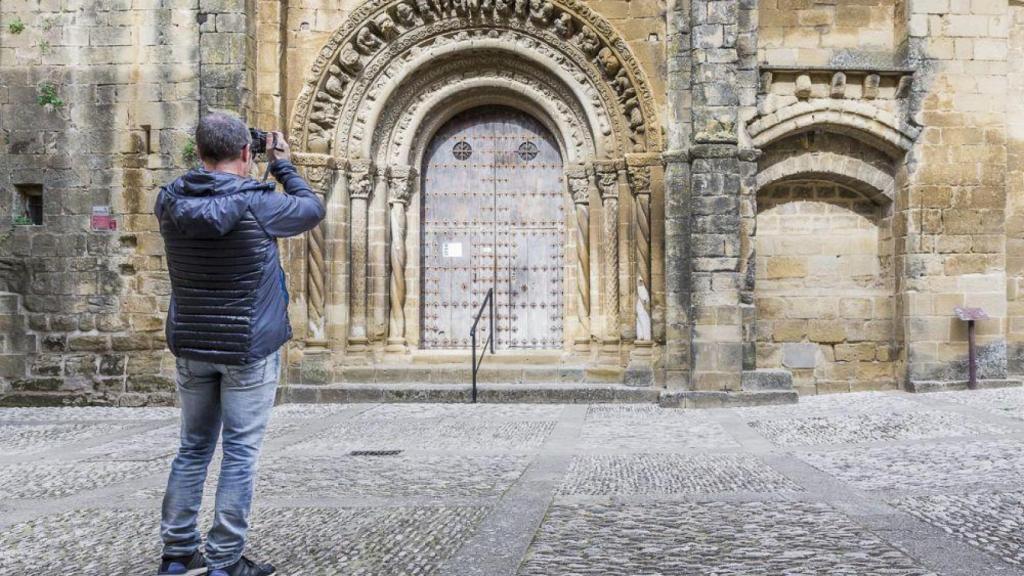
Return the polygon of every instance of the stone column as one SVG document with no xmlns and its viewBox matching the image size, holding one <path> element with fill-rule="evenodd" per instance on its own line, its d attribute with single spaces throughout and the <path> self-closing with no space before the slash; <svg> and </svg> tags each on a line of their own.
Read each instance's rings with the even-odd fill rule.
<svg viewBox="0 0 1024 576">
<path fill-rule="evenodd" d="M 690 170 L 687 151 L 692 143 L 692 81 L 693 73 L 691 0 L 666 0 L 667 47 L 666 88 L 667 93 L 666 150 L 662 157 L 665 166 L 664 179 L 664 250 L 663 259 L 665 288 L 664 347 L 663 361 L 665 386 L 670 389 L 684 390 L 689 388 L 692 364 L 691 351 L 691 299 L 690 232 L 692 225 L 691 211 Z"/>
<path fill-rule="evenodd" d="M 351 300 L 350 305 L 351 315 L 349 329 L 349 351 L 353 353 L 365 352 L 367 341 L 367 306 L 368 206 L 373 190 L 373 174 L 371 165 L 365 161 L 350 161 L 349 186 L 351 213 L 351 257 Z"/>
<path fill-rule="evenodd" d="M 307 233 L 307 274 L 306 291 L 308 311 L 308 332 L 306 340 L 307 348 L 326 348 L 326 291 L 325 287 L 328 274 L 326 254 L 327 250 L 325 230 L 327 222 L 322 222 Z M 325 203 L 334 181 L 335 159 L 329 155 L 319 154 L 297 153 L 293 155 L 294 164 L 302 170 L 307 181 L 321 202 Z"/>
<path fill-rule="evenodd" d="M 602 202 L 603 221 L 602 219 L 604 267 L 605 323 L 602 347 L 602 354 L 607 362 L 611 360 L 613 352 L 617 355 L 620 338 L 619 287 L 619 174 L 617 162 L 596 164 L 595 169 L 595 179 Z"/>
<path fill-rule="evenodd" d="M 305 291 L 307 310 L 307 331 L 304 349 L 299 357 L 299 382 L 303 384 L 327 384 L 333 381 L 331 352 L 327 337 L 327 301 L 330 270 L 330 262 L 327 237 L 328 218 L 306 234 L 306 274 Z M 300 170 L 316 195 L 326 206 L 328 202 L 336 201 L 335 195 L 338 178 L 336 173 L 337 159 L 325 154 L 304 153 L 293 153 L 292 161 Z"/>
<path fill-rule="evenodd" d="M 388 279 L 389 257 L 387 251 L 389 187 L 389 167 L 377 167 L 374 194 L 369 203 L 368 232 L 368 311 L 368 339 L 373 342 L 383 342 L 387 339 L 388 321 Z"/>
<path fill-rule="evenodd" d="M 576 312 L 583 333 L 577 337 L 574 345 L 577 351 L 582 352 L 588 348 L 591 338 L 590 271 L 590 180 L 586 165 L 576 164 L 567 168 L 566 175 L 568 189 L 574 203 L 575 213 L 574 229 L 575 233 L 577 285 Z"/>
<path fill-rule="evenodd" d="M 740 128 L 743 121 L 756 115 L 757 75 L 757 5 L 755 0 L 694 0 L 690 5 L 691 35 L 687 52 L 692 65 L 689 143 L 684 155 L 690 161 L 689 196 L 680 199 L 689 203 L 689 281 L 691 353 L 689 389 L 662 398 L 662 404 L 712 405 L 725 401 L 796 402 L 788 372 L 754 370 L 753 348 L 745 345 L 753 328 L 752 287 L 748 282 L 749 251 L 744 254 L 744 241 L 748 242 L 755 209 L 754 177 L 757 154 Z M 669 157 L 670 180 L 684 173 L 672 164 L 683 156 L 682 149 Z M 670 206 L 672 215 L 682 215 L 687 211 Z"/>
<path fill-rule="evenodd" d="M 333 185 L 327 198 L 325 224 L 328 264 L 327 269 L 328 279 L 325 285 L 326 295 L 326 336 L 331 351 L 340 352 L 346 351 L 349 327 L 350 301 L 350 260 L 349 256 L 350 234 L 348 171 L 348 161 L 342 158 L 335 158 L 336 167 Z"/>
<path fill-rule="evenodd" d="M 626 174 L 631 197 L 634 204 L 632 225 L 634 258 L 636 266 L 634 314 L 635 322 L 635 338 L 624 377 L 624 384 L 635 386 L 648 386 L 654 384 L 654 364 L 655 360 L 652 324 L 652 277 L 651 194 L 652 165 L 660 162 L 660 158 L 632 155 L 627 157 L 627 165 Z"/>
<path fill-rule="evenodd" d="M 635 204 L 634 217 L 635 245 L 637 269 L 636 290 L 636 339 L 639 343 L 652 341 L 651 306 L 652 283 L 651 278 L 651 167 L 644 165 L 635 165 L 631 164 L 627 171 L 631 194 Z"/>
<path fill-rule="evenodd" d="M 692 367 L 691 384 L 694 389 L 704 391 L 740 391 L 744 365 L 741 250 L 741 176 L 749 171 L 743 164 L 751 160 L 740 154 L 739 122 L 744 113 L 753 111 L 756 97 L 756 3 L 752 0 L 695 0 L 690 6 L 692 21 L 691 52 L 693 66 L 692 83 L 692 141 L 690 145 L 692 209 Z"/>
<path fill-rule="evenodd" d="M 409 166 L 391 167 L 388 197 L 390 233 L 390 283 L 389 287 L 390 303 L 389 326 L 387 343 L 389 352 L 402 352 L 406 350 L 406 326 L 404 308 L 406 297 L 406 259 L 407 209 L 414 189 L 415 171 Z"/>
</svg>

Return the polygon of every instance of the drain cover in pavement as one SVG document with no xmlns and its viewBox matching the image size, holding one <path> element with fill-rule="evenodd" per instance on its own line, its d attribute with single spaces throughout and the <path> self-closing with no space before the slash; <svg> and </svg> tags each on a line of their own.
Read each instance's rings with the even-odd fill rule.
<svg viewBox="0 0 1024 576">
<path fill-rule="evenodd" d="M 402 450 L 357 450 L 350 452 L 349 456 L 391 456 L 398 455 Z"/>
</svg>

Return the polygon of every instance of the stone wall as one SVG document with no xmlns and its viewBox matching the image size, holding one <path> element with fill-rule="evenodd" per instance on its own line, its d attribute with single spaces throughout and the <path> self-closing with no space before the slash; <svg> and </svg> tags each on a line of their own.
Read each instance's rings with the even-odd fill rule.
<svg viewBox="0 0 1024 576">
<path fill-rule="evenodd" d="M 966 329 L 953 315 L 954 306 L 983 306 L 991 318 L 979 324 L 983 379 L 1024 376 L 1024 207 L 1024 103 L 1016 95 L 1024 89 L 1024 9 L 1018 0 L 862 0 L 838 3 L 797 0 L 604 0 L 585 4 L 607 19 L 639 62 L 656 102 L 657 123 L 665 128 L 663 200 L 660 171 L 654 170 L 650 228 L 655 341 L 665 334 L 660 376 L 671 389 L 739 391 L 745 373 L 761 368 L 792 368 L 802 392 L 905 386 L 917 389 L 959 383 L 966 377 Z M 169 291 L 161 240 L 151 211 L 157 188 L 195 161 L 190 134 L 201 111 L 233 109 L 263 128 L 288 128 L 298 98 L 323 46 L 361 3 L 356 0 L 283 2 L 272 0 L 66 0 L 62 2 L 14 0 L 0 5 L 0 132 L 0 216 L 20 223 L 0 226 L 0 393 L 6 402 L 143 402 L 171 400 L 173 360 L 165 350 L 163 323 Z M 386 198 L 379 194 L 368 215 L 372 223 L 370 313 L 378 328 L 386 321 Z M 295 332 L 307 331 L 307 238 L 296 238 L 284 244 Z M 324 190 L 336 188 L 326 250 L 347 251 L 347 181 L 323 177 Z M 345 341 L 349 297 L 344 288 L 326 294 L 327 341 Z M 92 208 L 110 206 L 118 230 L 91 231 Z M 621 199 L 620 245 L 633 241 L 632 203 Z M 636 255 L 621 249 L 623 293 L 631 294 Z M 786 350 L 814 355 L 814 369 L 786 362 Z M 42 193 L 42 226 L 31 225 L 31 197 Z M 592 216 L 598 246 L 604 208 L 595 194 Z M 343 264 L 329 270 L 332 285 L 346 285 L 349 271 Z M 849 268 L 823 266 L 829 259 L 875 263 Z M 801 236 L 823 238 L 811 255 Z M 826 285 L 831 288 L 813 303 L 806 295 Z M 626 296 L 619 312 L 627 319 L 634 303 Z M 414 278 L 407 297 L 419 298 Z"/>
<path fill-rule="evenodd" d="M 1011 98 L 1008 103 L 1007 114 L 1007 167 L 1006 184 L 1007 190 L 1006 239 L 1008 287 L 1008 330 L 1007 334 L 1008 350 L 1008 371 L 1014 377 L 1019 378 L 1024 375 L 1024 98 Z M 1009 5 L 1009 28 L 1007 66 L 1007 94 L 1024 94 L 1024 4 Z"/>
<path fill-rule="evenodd" d="M 824 65 L 834 63 L 861 63 L 871 60 L 892 62 L 896 43 L 897 2 L 893 0 L 824 1 L 818 0 L 767 0 L 759 3 L 759 22 L 758 41 L 761 61 L 774 65 Z"/>
<path fill-rule="evenodd" d="M 901 320 L 906 345 L 907 379 L 912 387 L 930 387 L 932 382 L 949 382 L 966 380 L 967 332 L 965 323 L 954 317 L 954 306 L 983 307 L 991 318 L 979 323 L 980 378 L 1000 380 L 1007 377 L 1007 304 L 1006 211 L 1008 194 L 1007 114 L 1010 101 L 1007 82 L 1009 20 L 1006 0 L 941 1 L 910 4 L 908 39 L 910 58 L 920 69 L 914 85 L 915 120 L 924 127 L 907 165 L 906 188 L 897 200 L 897 269 L 905 272 L 898 277 Z"/>
<path fill-rule="evenodd" d="M 162 245 L 151 210 L 159 186 L 173 179 L 195 158 L 191 135 L 200 109 L 225 108 L 245 113 L 254 76 L 246 63 L 256 44 L 245 3 L 204 1 L 134 2 L 92 0 L 55 3 L 11 2 L 3 3 L 0 57 L 0 116 L 3 120 L 4 152 L 0 157 L 0 207 L 6 223 L 24 214 L 22 191 L 42 192 L 43 223 L 4 225 L 0 250 L 6 287 L 4 356 L 23 351 L 22 362 L 5 358 L 1 367 L 7 402 L 23 403 L 59 401 L 132 403 L 171 400 L 173 359 L 165 349 L 163 322 L 169 290 Z M 90 224 L 94 207 L 109 207 L 117 230 L 95 231 Z M 20 301 L 15 315 L 6 304 Z"/>
<path fill-rule="evenodd" d="M 855 190 L 827 182 L 778 183 L 759 191 L 756 246 L 757 260 L 756 300 L 758 323 L 757 363 L 760 368 L 788 369 L 793 373 L 795 386 L 803 393 L 813 393 L 888 388 L 895 386 L 893 362 L 893 318 L 892 240 L 885 208 Z"/>
</svg>

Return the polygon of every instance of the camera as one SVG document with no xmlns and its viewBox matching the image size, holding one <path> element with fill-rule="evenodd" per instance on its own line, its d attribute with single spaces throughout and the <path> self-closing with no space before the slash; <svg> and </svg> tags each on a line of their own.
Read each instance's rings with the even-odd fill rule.
<svg viewBox="0 0 1024 576">
<path fill-rule="evenodd" d="M 269 133 L 267 131 L 251 128 L 249 130 L 251 138 L 251 150 L 252 154 L 262 154 L 266 152 L 268 141 L 268 137 Z"/>
</svg>

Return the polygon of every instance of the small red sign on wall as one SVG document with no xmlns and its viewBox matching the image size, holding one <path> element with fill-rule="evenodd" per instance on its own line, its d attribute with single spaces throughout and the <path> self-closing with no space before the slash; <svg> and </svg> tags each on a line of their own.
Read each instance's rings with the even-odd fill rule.
<svg viewBox="0 0 1024 576">
<path fill-rule="evenodd" d="M 91 223 L 91 229 L 94 231 L 113 231 L 117 229 L 117 222 L 115 217 L 111 215 L 109 206 L 95 206 L 92 208 Z"/>
</svg>

